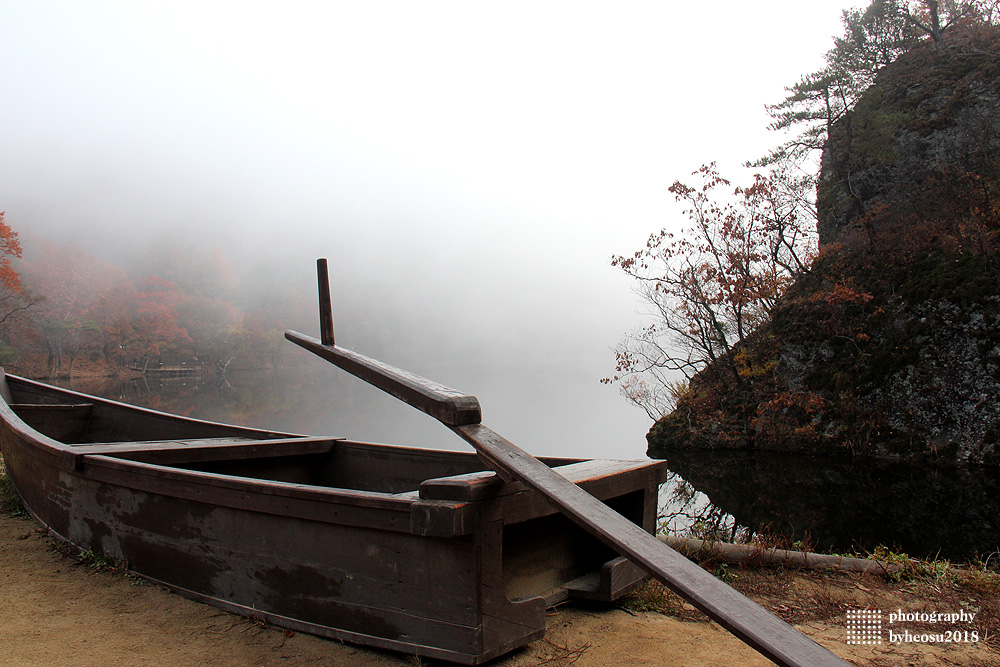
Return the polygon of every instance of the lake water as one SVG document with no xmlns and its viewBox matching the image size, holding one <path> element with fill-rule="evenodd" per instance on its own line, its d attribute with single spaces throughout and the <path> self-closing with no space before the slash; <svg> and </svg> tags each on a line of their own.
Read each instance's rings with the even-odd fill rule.
<svg viewBox="0 0 1000 667">
<path fill-rule="evenodd" d="M 826 459 L 775 453 L 680 451 L 663 453 L 674 476 L 661 492 L 666 520 L 672 530 L 682 532 L 699 522 L 716 525 L 730 533 L 740 527 L 783 534 L 789 541 L 802 540 L 818 551 L 869 550 L 880 544 L 916 556 L 934 556 L 962 560 L 996 551 L 1000 542 L 1000 473 L 994 469 L 948 465 L 913 465 Z M 170 412 L 205 419 L 297 433 L 343 436 L 358 440 L 457 450 L 466 450 L 468 446 L 436 421 L 325 363 L 304 363 L 274 373 L 230 373 L 222 378 L 73 381 L 72 389 Z M 466 386 L 474 386 L 484 408 L 484 422 L 520 446 L 537 455 L 624 458 L 644 458 L 647 420 L 637 417 L 619 396 L 586 377 L 559 381 L 545 368 L 532 375 L 521 367 L 514 376 L 471 369 Z"/>
<path fill-rule="evenodd" d="M 912 464 L 859 460 L 844 460 L 774 453 L 668 451 L 660 453 L 678 477 L 665 486 L 661 494 L 674 529 L 689 528 L 701 519 L 703 527 L 713 523 L 729 533 L 738 526 L 781 534 L 791 541 L 800 540 L 817 551 L 842 553 L 853 549 L 870 550 L 879 545 L 917 557 L 940 557 L 958 561 L 987 556 L 1000 548 L 1000 472 L 994 468 L 948 464 Z"/>
</svg>

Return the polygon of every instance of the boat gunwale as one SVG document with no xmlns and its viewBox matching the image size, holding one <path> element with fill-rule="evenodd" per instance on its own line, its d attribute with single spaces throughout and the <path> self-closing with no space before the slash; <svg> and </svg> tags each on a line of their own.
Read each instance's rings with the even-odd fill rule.
<svg viewBox="0 0 1000 667">
<path fill-rule="evenodd" d="M 94 397 L 119 409 L 234 430 L 233 437 L 178 438 L 155 441 L 129 441 L 69 444 L 50 438 L 25 423 L 5 401 L 0 400 L 0 414 L 33 455 L 52 457 L 52 464 L 84 479 L 203 503 L 334 523 L 356 523 L 344 513 L 372 511 L 410 512 L 410 520 L 400 522 L 398 528 L 416 534 L 443 536 L 465 534 L 472 528 L 471 518 L 488 504 L 501 503 L 508 510 L 526 518 L 536 514 L 542 501 L 523 503 L 531 495 L 519 482 L 505 482 L 490 468 L 465 473 L 427 477 L 403 492 L 388 492 L 278 480 L 188 468 L 184 464 L 288 458 L 305 455 L 330 453 L 338 446 L 382 456 L 430 459 L 452 458 L 479 459 L 476 453 L 354 441 L 339 437 L 290 435 L 276 438 L 242 438 L 243 427 L 199 420 Z M 650 470 L 640 474 L 638 468 L 649 468 L 653 462 L 555 458 L 547 459 L 548 465 L 561 468 L 584 487 L 602 486 L 601 475 L 578 474 L 589 467 L 626 465 L 635 474 L 657 478 L 661 473 Z M 47 390 L 51 385 L 28 380 L 38 390 Z M 55 394 L 76 392 L 55 387 Z M 265 431 L 254 431 L 260 435 L 271 435 Z M 343 512 L 329 512 L 339 506 Z M 329 508 L 325 514 L 319 507 Z"/>
<path fill-rule="evenodd" d="M 260 439 L 307 437 L 306 435 L 273 431 L 184 416 L 80 392 L 70 389 L 48 384 L 25 377 L 7 373 L 3 373 L 2 378 L 6 381 L 13 380 L 15 384 L 20 383 L 44 392 L 65 394 L 89 404 L 100 404 L 113 408 L 142 413 L 147 416 L 159 418 L 166 418 L 172 421 L 181 421 L 195 425 L 217 428 L 221 427 L 250 434 L 261 435 Z M 5 400 L 0 399 L 0 403 L 10 406 Z M 37 405 L 54 405 L 43 403 L 37 403 Z"/>
<path fill-rule="evenodd" d="M 168 443 L 189 440 L 211 440 L 212 436 L 203 438 L 178 438 L 142 441 L 118 441 L 74 443 L 65 443 L 47 436 L 27 425 L 6 401 L 0 399 L 0 408 L 8 409 L 7 415 L 15 419 L 20 431 L 34 435 L 38 443 L 60 453 L 69 452 L 87 455 L 83 448 L 100 445 L 112 447 L 121 444 L 123 454 L 130 447 L 149 444 L 148 451 L 173 451 L 217 448 L 221 451 L 227 448 L 251 447 L 268 444 L 275 441 L 308 442 L 318 438 L 338 442 L 346 446 L 365 448 L 384 453 L 389 452 L 397 455 L 432 458 L 453 455 L 464 457 L 479 457 L 475 452 L 370 442 L 361 440 L 354 440 L 341 436 L 319 436 L 277 432 L 178 415 L 153 409 L 89 395 L 11 374 L 0 377 L 27 384 L 43 391 L 51 389 L 83 399 L 88 403 L 101 403 L 114 408 L 143 413 L 150 416 L 217 428 L 231 429 L 234 433 L 231 437 L 240 437 L 239 432 L 251 433 L 258 437 L 248 437 L 244 443 L 207 443 L 203 445 L 181 444 L 172 448 Z M 553 466 L 584 462 L 592 459 L 569 457 L 542 457 L 543 462 Z M 262 454 L 245 458 L 261 458 L 269 455 Z M 484 462 L 483 472 L 492 472 Z M 55 404 L 38 403 L 33 405 L 59 405 Z"/>
<path fill-rule="evenodd" d="M 92 443 L 71 445 L 52 438 L 26 424 L 5 400 L 0 399 L 0 416 L 8 432 L 25 446 L 24 453 L 32 457 L 50 458 L 50 464 L 82 478 L 132 489 L 187 499 L 208 504 L 288 516 L 292 514 L 312 520 L 323 520 L 322 514 L 303 505 L 298 512 L 281 500 L 297 503 L 342 506 L 346 510 L 374 510 L 409 513 L 414 503 L 428 504 L 418 498 L 418 487 L 399 494 L 287 482 L 220 473 L 196 471 L 173 465 L 140 461 L 114 455 L 113 451 L 91 455 L 80 450 Z M 248 438 L 245 442 L 198 446 L 184 445 L 176 440 L 148 441 L 152 452 L 183 452 L 193 454 L 239 450 L 246 452 L 268 445 L 270 439 L 292 447 L 318 441 L 316 437 L 289 435 L 282 438 L 267 438 L 272 432 L 189 418 L 93 396 L 97 400 L 128 411 L 135 410 L 152 416 L 233 429 L 235 438 L 242 432 L 251 431 L 266 437 Z M 291 454 L 278 451 L 258 452 L 243 459 L 278 458 Z M 467 504 L 453 501 L 429 501 L 440 509 L 455 509 Z M 36 389 L 47 390 L 51 385 L 10 375 L 16 382 L 23 380 Z M 121 441 L 121 454 L 136 453 L 136 448 L 128 441 Z M 342 438 L 318 436 L 320 442 L 343 442 Z M 429 450 L 413 449 L 415 453 L 432 455 Z M 113 449 L 117 443 L 94 443 Z M 198 499 L 197 494 L 205 489 L 208 498 Z M 55 386 L 58 393 L 78 394 Z M 409 521 L 402 521 L 401 529 L 409 530 Z M 326 522 L 340 523 L 331 515 Z M 388 445 L 396 450 L 410 449 Z"/>
<path fill-rule="evenodd" d="M 264 497 L 285 498 L 298 501 L 317 502 L 329 505 L 340 502 L 348 506 L 398 511 L 408 511 L 415 502 L 430 502 L 437 506 L 459 507 L 468 503 L 449 501 L 420 501 L 417 488 L 396 494 L 345 488 L 302 484 L 227 474 L 197 471 L 181 467 L 133 460 L 108 454 L 90 454 L 74 451 L 74 447 L 51 438 L 24 423 L 4 400 L 0 400 L 0 416 L 4 422 L 26 446 L 27 455 L 54 458 L 53 465 L 86 479 L 95 479 L 95 471 L 100 481 L 127 488 L 142 490 L 150 486 L 141 482 L 155 479 L 167 482 L 167 486 L 176 486 L 175 493 L 167 493 L 168 489 L 159 489 L 157 493 L 179 497 L 187 497 L 183 487 L 198 486 Z M 277 452 L 257 454 L 246 459 L 273 458 L 288 455 Z M 223 503 L 217 498 L 210 503 L 243 508 L 249 503 L 241 502 Z M 193 451 L 191 447 L 179 444 L 175 448 L 165 447 L 159 451 Z M 266 446 L 267 440 L 249 440 L 237 445 Z M 294 438 L 280 439 L 293 445 L 299 442 Z M 343 441 L 336 438 L 324 438 L 332 443 Z M 123 455 L 130 444 L 126 440 L 123 444 Z M 204 452 L 213 447 L 197 447 Z M 112 473 L 99 474 L 101 469 Z M 273 513 L 288 513 L 285 509 Z"/>
<path fill-rule="evenodd" d="M 345 513 L 370 511 L 410 513 L 410 519 L 401 522 L 397 530 L 428 536 L 446 537 L 467 534 L 473 527 L 472 516 L 487 504 L 503 503 L 505 510 L 525 519 L 536 515 L 544 501 L 537 499 L 521 507 L 531 494 L 519 482 L 504 482 L 490 470 L 427 479 L 411 490 L 393 493 L 289 482 L 183 468 L 178 465 L 135 460 L 109 452 L 99 454 L 74 451 L 75 446 L 59 443 L 25 424 L 17 433 L 29 443 L 28 455 L 54 457 L 54 464 L 82 478 L 136 490 L 187 499 L 195 502 L 331 523 L 359 523 Z M 278 438 L 278 445 L 338 444 L 397 454 L 434 458 L 446 456 L 476 457 L 473 453 L 426 449 L 358 442 L 334 438 Z M 595 465 L 623 465 L 655 481 L 663 462 L 577 459 L 555 460 L 557 467 L 579 472 Z M 241 443 L 220 444 L 212 446 L 168 445 L 166 440 L 155 452 L 198 453 L 269 446 L 268 440 L 248 440 Z M 440 497 L 442 486 L 453 480 L 460 485 L 469 478 L 481 483 L 469 485 L 469 492 Z M 295 456 L 283 452 L 259 452 L 243 460 Z M 572 475 L 583 487 L 602 484 L 600 477 L 589 479 L 587 475 Z M 339 516 L 324 513 L 316 507 L 339 507 L 345 510 Z M 17 417 L 7 404 L 0 400 L 0 410 Z M 131 454 L 128 441 L 122 443 L 122 454 Z M 428 496 L 426 484 L 432 485 L 436 492 Z M 201 461 L 220 460 L 193 456 Z M 484 485 L 491 490 L 482 494 Z"/>
</svg>

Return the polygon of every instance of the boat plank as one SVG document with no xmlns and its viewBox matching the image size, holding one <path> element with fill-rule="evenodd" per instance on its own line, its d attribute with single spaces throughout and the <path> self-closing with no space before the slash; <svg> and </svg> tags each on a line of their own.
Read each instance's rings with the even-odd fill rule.
<svg viewBox="0 0 1000 667">
<path fill-rule="evenodd" d="M 14 402 L 11 390 L 6 378 L 6 373 L 3 367 L 0 367 L 0 398 L 2 398 L 5 403 L 10 404 Z"/>
<path fill-rule="evenodd" d="M 409 532 L 409 516 L 411 501 L 388 494 L 349 489 L 331 488 L 186 470 L 98 455 L 87 455 L 84 461 L 83 471 L 88 479 L 160 495 L 279 515 L 285 514 L 332 523 L 347 523 L 351 525 L 392 525 L 392 529 Z M 380 512 L 399 514 L 390 519 L 374 515 Z"/>
<path fill-rule="evenodd" d="M 30 427 L 41 432 L 54 439 L 63 442 L 70 442 L 79 441 L 84 437 L 92 415 L 94 407 L 93 403 L 55 404 L 20 404 L 16 403 L 10 405 L 16 415 Z"/>
<path fill-rule="evenodd" d="M 137 451 L 161 448 L 173 448 L 197 445 L 221 445 L 238 444 L 257 441 L 256 439 L 241 437 L 208 437 L 204 438 L 178 439 L 164 439 L 137 441 L 130 440 L 126 441 L 92 442 L 69 444 L 74 451 L 84 453 L 97 453 L 133 450 Z"/>
<path fill-rule="evenodd" d="M 525 486 L 517 481 L 506 482 L 493 470 L 426 480 L 420 484 L 420 498 L 427 499 L 473 501 L 516 494 L 525 491 Z M 665 476 L 665 464 L 661 462 L 655 465 L 647 461 L 593 460 L 577 462 L 556 467 L 559 473 L 575 483 L 586 481 L 596 484 L 602 481 L 624 487 L 631 485 L 626 479 L 630 473 L 642 472 L 644 474 L 651 472 L 651 468 L 663 468 Z M 608 495 L 615 495 L 609 488 Z"/>
<path fill-rule="evenodd" d="M 328 453 L 342 438 L 320 437 L 300 437 L 262 440 L 239 437 L 235 438 L 203 438 L 199 439 L 87 444 L 73 445 L 72 452 L 77 455 L 107 455 L 133 460 L 142 460 L 163 464 L 189 463 L 201 461 L 213 461 L 270 456 L 289 456 L 305 454 Z"/>
</svg>

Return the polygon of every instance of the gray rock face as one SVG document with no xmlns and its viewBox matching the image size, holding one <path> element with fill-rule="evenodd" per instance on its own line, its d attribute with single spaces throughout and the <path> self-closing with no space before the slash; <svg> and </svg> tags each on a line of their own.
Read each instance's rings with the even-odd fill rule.
<svg viewBox="0 0 1000 667">
<path fill-rule="evenodd" d="M 991 297 L 974 309 L 963 308 L 947 301 L 915 305 L 910 316 L 926 333 L 915 338 L 920 350 L 916 361 L 887 376 L 871 395 L 872 400 L 883 406 L 890 425 L 901 432 L 916 434 L 926 439 L 925 445 L 930 453 L 961 461 L 977 462 L 992 461 L 995 457 L 995 443 L 988 442 L 987 434 L 1000 425 L 1000 373 L 1000 347 L 993 344 L 1000 307 L 1000 297 Z"/>
<path fill-rule="evenodd" d="M 821 245 L 837 241 L 844 230 L 864 231 L 865 224 L 878 217 L 872 211 L 878 207 L 908 207 L 922 199 L 922 188 L 929 181 L 984 171 L 1000 151 L 1000 79 L 998 75 L 1000 54 L 990 50 L 990 42 L 958 43 L 943 55 L 928 47 L 906 55 L 883 71 L 851 112 L 835 124 L 823 153 L 818 194 L 820 217 L 818 228 Z"/>
</svg>

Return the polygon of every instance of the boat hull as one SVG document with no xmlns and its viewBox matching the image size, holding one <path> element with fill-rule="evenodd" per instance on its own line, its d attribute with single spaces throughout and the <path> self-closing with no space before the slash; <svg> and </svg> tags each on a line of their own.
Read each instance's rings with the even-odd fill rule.
<svg viewBox="0 0 1000 667">
<path fill-rule="evenodd" d="M 123 561 L 134 572 L 189 597 L 294 630 L 466 664 L 480 664 L 544 635 L 546 607 L 570 596 L 612 601 L 642 580 L 643 573 L 553 509 L 541 495 L 487 471 L 474 453 L 426 450 L 244 429 L 165 415 L 9 377 L 10 399 L 0 403 L 0 447 L 10 476 L 33 517 L 57 537 Z M 665 474 L 662 462 L 587 461 L 548 458 L 547 463 L 651 533 L 655 525 L 657 488 Z"/>
</svg>

